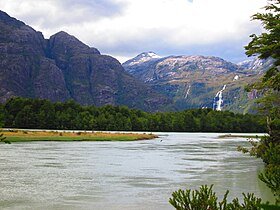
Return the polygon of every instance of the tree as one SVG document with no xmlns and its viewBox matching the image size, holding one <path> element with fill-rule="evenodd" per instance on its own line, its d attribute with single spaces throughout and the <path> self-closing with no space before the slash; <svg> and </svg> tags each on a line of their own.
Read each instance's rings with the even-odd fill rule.
<svg viewBox="0 0 280 210">
<path fill-rule="evenodd" d="M 17 97 L 12 97 L 14 98 L 11 98 L 5 103 L 4 108 L 6 113 L 5 116 L 5 126 L 10 127 L 15 127 L 14 121 L 16 117 L 16 116 L 26 105 L 30 104 L 30 99 L 21 98 Z"/>
<path fill-rule="evenodd" d="M 261 106 L 261 110 L 265 112 L 268 116 L 268 123 L 270 135 L 274 135 L 273 131 L 270 126 L 276 123 L 279 125 L 276 119 L 280 118 L 280 78 L 280 0 L 269 0 L 270 3 L 265 7 L 266 13 L 258 13 L 252 16 L 253 20 L 257 20 L 261 21 L 266 31 L 260 35 L 253 34 L 251 35 L 252 41 L 245 47 L 247 56 L 251 56 L 256 55 L 261 59 L 272 58 L 275 60 L 274 65 L 268 70 L 260 81 L 253 84 L 251 88 L 257 89 L 263 92 L 265 97 L 260 101 Z"/>
<path fill-rule="evenodd" d="M 269 136 L 262 138 L 259 144 L 254 144 L 251 153 L 263 159 L 266 164 L 264 172 L 260 174 L 259 178 L 267 184 L 267 185 L 272 191 L 276 197 L 276 202 L 280 205 L 280 129 L 280 0 L 269 0 L 268 5 L 264 7 L 266 12 L 253 15 L 253 20 L 259 20 L 266 31 L 258 36 L 254 34 L 251 35 L 252 41 L 245 47 L 246 51 L 246 54 L 250 56 L 255 55 L 262 59 L 271 58 L 275 60 L 274 64 L 265 74 L 261 80 L 250 86 L 262 92 L 264 96 L 259 102 L 261 111 L 267 116 L 267 124 Z"/>
<path fill-rule="evenodd" d="M 182 119 L 183 117 L 184 125 L 183 131 L 192 132 L 196 130 L 197 129 L 197 125 L 195 121 L 194 117 L 191 113 L 191 112 L 186 111 L 182 113 L 181 112 Z"/>
<path fill-rule="evenodd" d="M 30 128 L 43 129 L 69 129 L 123 130 L 146 131 L 176 131 L 180 132 L 187 131 L 207 131 L 212 132 L 216 131 L 231 132 L 244 132 L 248 131 L 255 132 L 264 132 L 265 126 L 260 123 L 260 117 L 251 115 L 236 115 L 230 112 L 219 112 L 211 110 L 200 109 L 196 110 L 187 110 L 179 112 L 149 113 L 138 110 L 132 110 L 122 106 L 118 107 L 110 106 L 101 107 L 89 106 L 82 106 L 72 101 L 64 102 L 59 102 L 53 103 L 44 99 L 30 99 L 14 98 L 9 100 L 4 104 L 3 109 L 4 117 L 6 127 Z"/>
<path fill-rule="evenodd" d="M 1 129 L 4 123 L 3 122 L 4 119 L 3 118 L 3 108 L 1 104 L 0 105 L 0 127 Z M 9 143 L 11 143 L 5 139 L 7 138 L 3 136 L 5 135 L 1 132 L 1 131 L 0 129 L 0 142 Z"/>
<path fill-rule="evenodd" d="M 250 36 L 253 40 L 245 47 L 247 56 L 252 56 L 257 55 L 259 58 L 264 59 L 271 57 L 275 60 L 273 67 L 268 70 L 260 82 L 255 84 L 254 88 L 255 87 L 259 89 L 273 90 L 279 93 L 280 89 L 280 74 L 279 70 L 280 60 L 280 7 L 280 0 L 269 0 L 270 3 L 264 7 L 267 13 L 258 13 L 252 16 L 253 20 L 257 20 L 261 21 L 266 31 L 260 35 L 253 34 Z"/>
</svg>

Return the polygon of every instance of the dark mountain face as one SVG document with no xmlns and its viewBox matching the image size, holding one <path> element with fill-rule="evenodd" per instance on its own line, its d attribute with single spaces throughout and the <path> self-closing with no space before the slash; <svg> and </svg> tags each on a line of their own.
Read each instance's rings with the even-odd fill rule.
<svg viewBox="0 0 280 210">
<path fill-rule="evenodd" d="M 151 85 L 154 89 L 171 98 L 177 109 L 194 108 L 201 108 L 205 107 L 217 109 L 217 110 L 226 109 L 239 112 L 247 111 L 250 101 L 253 97 L 248 97 L 248 93 L 243 90 L 246 85 L 255 81 L 261 76 L 265 69 L 271 65 L 271 61 L 265 61 L 259 62 L 255 61 L 245 62 L 239 65 L 229 62 L 217 57 L 209 56 L 175 56 L 161 57 L 152 52 L 143 53 L 122 64 L 127 72 L 140 79 L 147 84 Z"/>
<path fill-rule="evenodd" d="M 100 106 L 108 104 L 117 105 L 127 105 L 132 108 L 138 108 L 150 111 L 159 110 L 171 102 L 166 97 L 158 93 L 140 81 L 135 80 L 132 76 L 125 72 L 121 64 L 115 59 L 109 56 L 101 55 L 99 51 L 84 44 L 74 37 L 64 32 L 60 32 L 52 36 L 48 40 L 43 37 L 42 33 L 36 31 L 22 22 L 10 17 L 5 13 L 0 11 L 0 101 L 3 102 L 12 96 L 16 96 L 48 99 L 54 101 L 62 101 L 73 99 L 81 104 L 92 104 Z"/>
<path fill-rule="evenodd" d="M 69 95 L 65 86 L 64 78 L 61 70 L 56 66 L 54 61 L 46 57 L 45 53 L 47 42 L 41 33 L 34 30 L 22 22 L 10 17 L 5 12 L 0 12 L 0 61 L 1 59 L 0 68 L 0 98 L 2 102 L 13 96 L 32 97 L 38 97 L 52 99 L 53 101 L 70 99 Z"/>
</svg>

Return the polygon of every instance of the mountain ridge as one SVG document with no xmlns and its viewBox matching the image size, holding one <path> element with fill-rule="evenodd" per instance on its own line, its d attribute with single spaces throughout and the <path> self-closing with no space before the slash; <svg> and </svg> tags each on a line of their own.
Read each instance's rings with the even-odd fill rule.
<svg viewBox="0 0 280 210">
<path fill-rule="evenodd" d="M 147 111 L 171 111 L 192 108 L 213 108 L 217 110 L 229 110 L 239 112 L 247 112 L 254 100 L 258 95 L 257 91 L 249 93 L 244 91 L 244 86 L 257 80 L 273 63 L 272 59 L 264 60 L 254 59 L 235 64 L 218 57 L 212 56 L 192 55 L 170 56 L 162 57 L 151 51 L 142 53 L 122 64 L 113 57 L 101 54 L 97 48 L 90 47 L 68 33 L 61 31 L 53 35 L 49 39 L 45 39 L 42 33 L 35 30 L 21 21 L 11 17 L 7 13 L 0 11 L 0 102 L 3 102 L 14 96 L 48 99 L 52 101 L 64 101 L 72 99 L 80 104 L 101 106 L 106 105 L 122 105 Z"/>
<path fill-rule="evenodd" d="M 152 59 L 143 57 L 146 53 L 142 53 L 137 56 L 123 63 L 123 66 L 127 72 L 138 78 L 147 84 L 151 85 L 151 87 L 172 99 L 177 109 L 196 108 L 213 108 L 219 110 L 226 109 L 238 112 L 247 112 L 257 95 L 254 93 L 248 93 L 244 91 L 244 87 L 249 83 L 256 81 L 273 63 L 271 59 L 265 60 L 260 60 L 256 59 L 237 64 L 232 63 L 221 58 L 213 56 L 191 55 L 171 56 L 161 57 Z M 145 59 L 145 63 L 140 61 Z M 137 59 L 141 56 L 141 60 Z M 215 103 L 219 103 L 218 107 Z"/>
<path fill-rule="evenodd" d="M 146 111 L 157 111 L 163 109 L 164 106 L 168 106 L 170 102 L 168 98 L 158 93 L 137 79 L 125 72 L 119 61 L 112 57 L 107 55 L 102 55 L 96 48 L 88 46 L 80 41 L 75 37 L 63 31 L 54 34 L 49 39 L 45 39 L 42 33 L 37 31 L 14 18 L 10 17 L 7 13 L 0 11 L 0 57 L 1 61 L 0 66 L 0 101 L 3 102 L 14 96 L 33 98 L 41 98 L 48 99 L 52 101 L 64 101 L 72 99 L 81 104 L 101 106 L 109 104 L 114 105 L 125 105 L 134 108 L 142 109 Z"/>
</svg>

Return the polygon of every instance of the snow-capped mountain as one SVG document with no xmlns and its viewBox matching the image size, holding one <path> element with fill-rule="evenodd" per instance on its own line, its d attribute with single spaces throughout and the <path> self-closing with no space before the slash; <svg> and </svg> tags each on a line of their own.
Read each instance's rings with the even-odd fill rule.
<svg viewBox="0 0 280 210">
<path fill-rule="evenodd" d="M 134 65 L 141 64 L 145 62 L 150 61 L 154 59 L 158 59 L 162 57 L 153 52 L 146 52 L 142 53 L 138 55 L 134 58 L 133 58 L 128 61 L 127 60 L 129 66 L 130 65 Z"/>
<path fill-rule="evenodd" d="M 140 71 L 141 71 L 141 69 L 146 69 L 151 63 L 155 62 L 162 57 L 153 52 L 144 52 L 129 60 L 122 64 L 127 67 L 126 71 L 133 75 Z M 137 68 L 139 66 L 140 69 Z M 133 68 L 130 68 L 131 67 Z"/>
<path fill-rule="evenodd" d="M 240 66 L 240 68 L 254 70 L 262 72 L 264 70 L 268 69 L 273 63 L 273 59 L 269 58 L 270 59 L 260 59 L 256 57 L 255 58 L 247 60 L 237 63 L 238 66 Z"/>
<path fill-rule="evenodd" d="M 258 60 L 247 61 L 237 64 L 232 63 L 218 57 L 208 56 L 175 56 L 161 57 L 152 52 L 148 53 L 143 53 L 123 63 L 125 70 L 137 78 L 150 85 L 151 87 L 172 99 L 177 109 L 194 108 L 213 108 L 219 110 L 229 109 L 240 112 L 247 109 L 246 105 L 249 99 L 244 89 L 247 84 L 255 81 L 260 77 L 263 72 L 269 65 L 268 61 Z"/>
</svg>

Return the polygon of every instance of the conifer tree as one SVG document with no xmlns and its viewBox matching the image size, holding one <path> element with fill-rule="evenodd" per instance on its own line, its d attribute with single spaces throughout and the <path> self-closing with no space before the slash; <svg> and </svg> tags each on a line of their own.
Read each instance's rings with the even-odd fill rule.
<svg viewBox="0 0 280 210">
<path fill-rule="evenodd" d="M 275 62 L 273 66 L 267 71 L 261 80 L 253 84 L 251 87 L 262 92 L 264 97 L 259 102 L 261 112 L 262 111 L 267 115 L 267 124 L 269 136 L 264 137 L 259 144 L 253 144 L 253 148 L 250 152 L 259 157 L 267 164 L 264 172 L 260 174 L 259 178 L 270 188 L 276 197 L 277 204 L 280 204 L 280 0 L 269 0 L 268 5 L 264 7 L 265 11 L 264 13 L 256 13 L 252 18 L 261 22 L 265 30 L 266 31 L 259 35 L 255 34 L 251 35 L 252 41 L 245 47 L 246 51 L 246 54 L 250 56 L 256 55 L 261 59 L 273 58 Z"/>
<path fill-rule="evenodd" d="M 273 139 L 274 135 L 280 135 L 276 130 L 280 130 L 280 125 L 279 121 L 280 115 L 280 53 L 280 0 L 269 0 L 269 4 L 266 6 L 264 8 L 266 12 L 253 15 L 253 20 L 257 20 L 261 22 L 265 30 L 266 31 L 259 35 L 253 34 L 250 36 L 252 39 L 250 43 L 245 47 L 247 56 L 251 56 L 256 55 L 261 59 L 265 59 L 270 58 L 274 59 L 274 64 L 265 74 L 261 80 L 253 84 L 251 88 L 257 89 L 263 93 L 265 97 L 261 100 L 259 102 L 261 106 L 261 110 L 265 112 L 268 117 L 268 123 L 269 133 L 272 138 L 270 139 L 279 142 L 279 139 Z"/>
</svg>

